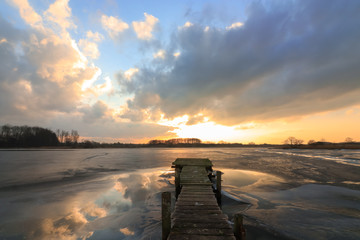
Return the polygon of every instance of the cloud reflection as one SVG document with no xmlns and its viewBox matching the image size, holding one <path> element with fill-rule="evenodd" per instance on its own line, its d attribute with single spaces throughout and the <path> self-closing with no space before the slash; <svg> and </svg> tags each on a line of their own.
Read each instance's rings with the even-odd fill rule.
<svg viewBox="0 0 360 240">
<path fill-rule="evenodd" d="M 132 204 L 136 205 L 141 204 L 151 197 L 150 195 L 154 193 L 154 192 L 158 192 L 161 188 L 166 186 L 166 183 L 159 181 L 159 175 L 151 173 L 146 173 L 142 174 L 132 174 L 128 176 L 123 177 L 121 176 L 115 184 L 115 189 L 122 193 L 125 198 L 131 200 Z"/>
<path fill-rule="evenodd" d="M 8 206 L 8 210 L 0 210 L 3 216 L 0 220 L 0 238 L 45 240 L 58 239 L 62 240 L 93 239 L 140 239 L 144 236 L 156 239 L 161 236 L 160 213 L 161 191 L 173 191 L 173 186 L 168 183 L 173 176 L 173 172 L 166 172 L 159 169 L 147 169 L 138 171 L 105 177 L 92 182 L 86 181 L 72 185 L 70 190 L 68 185 L 59 186 L 55 189 L 50 186 L 45 186 L 39 193 L 33 194 L 31 201 L 14 201 L 19 197 L 19 193 L 11 193 L 7 202 L 13 204 Z M 28 198 L 31 190 L 24 189 L 20 198 Z"/>
</svg>

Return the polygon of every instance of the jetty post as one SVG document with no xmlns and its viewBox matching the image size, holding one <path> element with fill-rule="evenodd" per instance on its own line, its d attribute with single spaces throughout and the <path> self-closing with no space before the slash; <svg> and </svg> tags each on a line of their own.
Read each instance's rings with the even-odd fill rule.
<svg viewBox="0 0 360 240">
<path fill-rule="evenodd" d="M 245 229 L 243 225 L 243 218 L 242 214 L 238 213 L 237 212 L 234 216 L 234 223 L 233 228 L 234 234 L 237 240 L 246 240 L 246 233 Z"/>
<path fill-rule="evenodd" d="M 162 217 L 162 240 L 166 240 L 168 237 L 170 233 L 171 229 L 171 193 L 169 192 L 163 192 L 162 195 L 162 205 L 161 209 Z"/>
<path fill-rule="evenodd" d="M 220 171 L 216 171 L 216 198 L 219 206 L 221 207 L 221 178 L 222 172 Z"/>
<path fill-rule="evenodd" d="M 176 198 L 177 200 L 181 190 L 180 183 L 180 178 L 181 168 L 179 167 L 175 167 L 175 188 Z"/>
</svg>

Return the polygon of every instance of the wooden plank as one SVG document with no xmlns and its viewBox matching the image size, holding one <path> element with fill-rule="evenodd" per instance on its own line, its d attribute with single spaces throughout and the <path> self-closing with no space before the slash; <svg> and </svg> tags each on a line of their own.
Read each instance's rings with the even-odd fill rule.
<svg viewBox="0 0 360 240">
<path fill-rule="evenodd" d="M 193 211 L 200 210 L 218 210 L 220 209 L 218 205 L 214 206 L 210 205 L 212 206 L 206 205 L 199 206 L 183 205 L 177 205 L 175 208 L 175 212 L 176 210 L 181 211 L 185 211 L 189 210 Z"/>
<path fill-rule="evenodd" d="M 203 218 L 199 217 L 195 218 L 183 217 L 181 218 L 175 218 L 174 220 L 174 224 L 178 222 L 181 223 L 179 222 L 186 223 L 184 222 L 195 223 L 216 223 L 227 222 L 227 219 L 215 218 Z"/>
<path fill-rule="evenodd" d="M 219 209 L 209 209 L 195 210 L 187 209 L 189 210 L 181 209 L 181 213 L 184 214 L 199 214 L 203 216 L 203 215 L 210 214 L 220 214 L 223 212 Z M 178 211 L 180 211 L 179 208 Z"/>
<path fill-rule="evenodd" d="M 172 231 L 174 233 L 190 234 L 195 235 L 200 235 L 223 236 L 234 236 L 233 233 L 232 229 L 226 228 L 228 229 L 216 229 L 198 228 L 173 228 Z"/>
<path fill-rule="evenodd" d="M 179 197 L 180 201 L 185 202 L 193 202 L 195 206 L 196 204 L 198 205 L 207 204 L 207 203 L 211 204 L 215 203 L 217 204 L 216 200 L 209 198 L 196 198 L 192 199 L 191 197 L 187 198 L 189 197 L 183 197 L 180 199 Z"/>
<path fill-rule="evenodd" d="M 177 233 L 170 233 L 169 238 L 169 239 L 174 240 L 236 240 L 234 236 L 212 236 L 196 235 Z"/>
<path fill-rule="evenodd" d="M 211 198 L 214 194 L 215 193 L 211 190 L 212 191 L 187 191 L 182 193 L 182 196 L 205 196 Z"/>
<path fill-rule="evenodd" d="M 226 222 L 207 223 L 201 222 L 202 223 L 185 222 L 178 221 L 172 226 L 175 228 L 207 228 L 205 229 L 215 228 L 232 229 L 230 225 Z"/>
<path fill-rule="evenodd" d="M 205 158 L 178 158 L 171 164 L 181 166 L 198 166 L 211 167 L 213 166 L 211 161 L 209 159 Z"/>
<path fill-rule="evenodd" d="M 205 213 L 205 214 L 200 216 L 199 214 L 195 213 L 190 214 L 186 213 L 176 213 L 174 217 L 173 215 L 173 218 L 181 219 L 182 218 L 194 218 L 192 219 L 201 218 L 205 218 L 205 217 L 209 219 L 223 219 L 227 220 L 228 218 L 225 214 L 219 213 L 221 214 L 215 213 Z"/>
<path fill-rule="evenodd" d="M 206 203 L 192 202 L 179 202 L 175 204 L 178 206 L 213 206 L 215 207 L 219 205 L 216 202 L 212 203 L 213 202 L 209 203 L 211 202 L 204 204 Z"/>
</svg>

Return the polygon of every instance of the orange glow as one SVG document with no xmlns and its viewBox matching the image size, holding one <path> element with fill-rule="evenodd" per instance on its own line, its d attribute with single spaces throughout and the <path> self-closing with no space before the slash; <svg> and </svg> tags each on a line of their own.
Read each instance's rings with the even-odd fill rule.
<svg viewBox="0 0 360 240">
<path fill-rule="evenodd" d="M 352 107 L 334 111 L 310 115 L 294 120 L 294 118 L 268 122 L 257 123 L 253 122 L 245 123 L 234 126 L 228 126 L 220 125 L 205 119 L 205 122 L 198 123 L 193 125 L 186 125 L 189 119 L 188 114 L 171 120 L 163 119 L 158 123 L 162 125 L 175 127 L 176 129 L 170 132 L 181 138 L 199 138 L 204 142 L 208 141 L 215 142 L 223 141 L 232 143 L 236 142 L 246 144 L 253 141 L 257 144 L 269 143 L 267 144 L 282 144 L 287 137 L 292 136 L 301 139 L 306 143 L 311 139 L 318 141 L 322 139 L 333 142 L 340 142 L 344 141 L 346 137 L 350 137 L 359 142 L 360 128 L 358 124 L 360 121 L 360 106 L 354 106 Z"/>
</svg>

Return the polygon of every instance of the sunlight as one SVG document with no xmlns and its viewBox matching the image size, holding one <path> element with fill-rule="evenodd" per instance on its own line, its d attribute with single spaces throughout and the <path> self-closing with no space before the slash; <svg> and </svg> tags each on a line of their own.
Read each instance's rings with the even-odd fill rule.
<svg viewBox="0 0 360 240">
<path fill-rule="evenodd" d="M 84 81 L 81 88 L 82 91 L 86 91 L 87 89 L 91 88 L 94 83 L 95 82 L 96 82 L 102 73 L 101 69 L 99 68 L 97 68 L 97 70 L 91 79 L 87 80 Z"/>
<path fill-rule="evenodd" d="M 233 141 L 236 139 L 241 139 L 242 135 L 241 131 L 237 130 L 233 127 L 218 125 L 213 122 L 207 122 L 194 125 L 179 125 L 177 129 L 171 131 L 175 133 L 181 138 L 199 138 L 204 141 L 212 141 L 216 142 L 221 140 L 226 141 Z"/>
<path fill-rule="evenodd" d="M 184 125 L 188 122 L 189 118 L 189 116 L 188 115 L 184 115 L 180 117 L 177 117 L 172 120 L 171 120 L 164 118 L 164 116 L 162 113 L 161 119 L 158 123 L 158 124 L 166 126 L 177 127 L 180 125 Z"/>
</svg>

